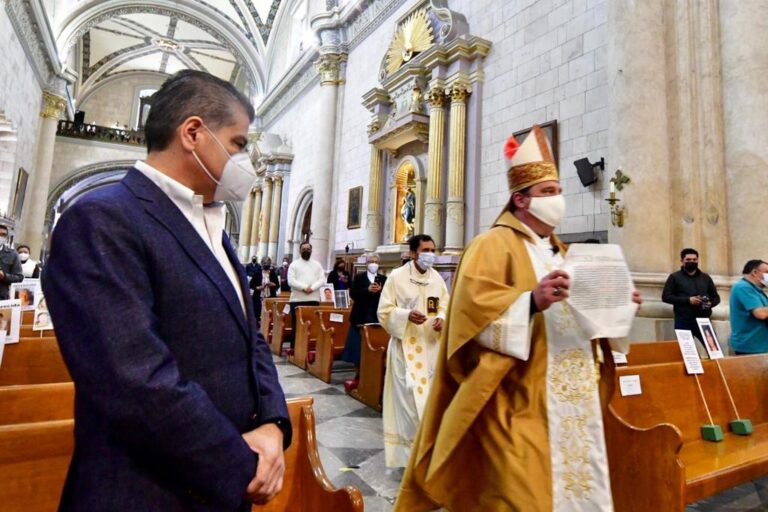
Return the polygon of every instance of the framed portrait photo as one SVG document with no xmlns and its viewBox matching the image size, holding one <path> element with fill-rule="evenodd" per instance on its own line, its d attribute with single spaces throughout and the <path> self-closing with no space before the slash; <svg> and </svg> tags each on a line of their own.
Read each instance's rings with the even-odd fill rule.
<svg viewBox="0 0 768 512">
<path fill-rule="evenodd" d="M 546 136 L 550 144 L 555 164 L 559 166 L 559 148 L 558 133 L 557 120 L 553 120 L 538 124 Z M 522 144 L 527 137 L 531 133 L 531 128 L 526 128 L 528 129 L 518 131 L 513 133 L 519 144 Z"/>
<path fill-rule="evenodd" d="M 332 284 L 327 284 L 319 287 L 320 301 L 321 303 L 332 304 L 336 307 L 336 299 L 334 287 Z"/>
<path fill-rule="evenodd" d="M 363 189 L 362 185 L 349 190 L 347 226 L 349 230 L 361 228 L 361 213 Z"/>
<path fill-rule="evenodd" d="M 701 339 L 706 349 L 710 359 L 719 359 L 725 357 L 713 326 L 712 326 L 710 318 L 698 318 L 696 319 L 701 336 Z"/>
</svg>

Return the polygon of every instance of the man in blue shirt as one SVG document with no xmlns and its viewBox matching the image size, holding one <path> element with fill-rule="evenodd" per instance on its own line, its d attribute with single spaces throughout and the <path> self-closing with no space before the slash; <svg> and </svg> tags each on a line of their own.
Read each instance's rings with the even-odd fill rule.
<svg viewBox="0 0 768 512">
<path fill-rule="evenodd" d="M 768 283 L 768 263 L 761 260 L 749 260 L 743 270 L 744 278 L 733 285 L 730 298 L 731 330 L 730 344 L 736 354 L 743 354 L 764 353 L 768 352 L 768 299 L 764 291 Z"/>
</svg>

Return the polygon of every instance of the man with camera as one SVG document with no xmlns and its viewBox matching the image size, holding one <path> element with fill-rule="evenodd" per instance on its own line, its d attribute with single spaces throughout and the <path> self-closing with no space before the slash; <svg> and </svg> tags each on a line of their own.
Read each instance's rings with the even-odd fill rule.
<svg viewBox="0 0 768 512">
<path fill-rule="evenodd" d="M 688 248 L 681 250 L 681 269 L 669 275 L 663 290 L 662 297 L 663 302 L 673 305 L 675 322 L 675 329 L 690 330 L 696 337 L 700 339 L 696 318 L 709 318 L 712 314 L 712 309 L 720 303 L 720 298 L 712 278 L 698 268 L 699 254 L 695 249 Z"/>
</svg>

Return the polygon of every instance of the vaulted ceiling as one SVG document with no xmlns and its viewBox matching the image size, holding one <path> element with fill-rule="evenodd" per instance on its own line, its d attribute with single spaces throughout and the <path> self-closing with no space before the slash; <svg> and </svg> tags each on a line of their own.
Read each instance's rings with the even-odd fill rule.
<svg viewBox="0 0 768 512">
<path fill-rule="evenodd" d="M 280 9 L 303 0 L 44 0 L 62 54 L 77 48 L 77 63 L 80 79 L 77 96 L 82 97 L 108 79 L 130 73 L 150 72 L 168 75 L 185 68 L 205 70 L 225 80 L 238 84 L 249 93 L 263 92 L 266 82 L 264 56 L 271 41 Z"/>
</svg>

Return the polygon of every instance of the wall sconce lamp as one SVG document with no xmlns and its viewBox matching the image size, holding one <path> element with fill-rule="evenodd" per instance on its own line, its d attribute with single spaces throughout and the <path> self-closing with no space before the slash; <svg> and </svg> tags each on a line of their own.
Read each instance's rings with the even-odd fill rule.
<svg viewBox="0 0 768 512">
<path fill-rule="evenodd" d="M 615 173 L 614 177 L 610 179 L 610 194 L 608 199 L 605 200 L 610 204 L 611 218 L 611 222 L 613 226 L 621 228 L 624 224 L 625 208 L 619 204 L 622 200 L 616 197 L 616 190 L 623 191 L 624 186 L 632 180 L 619 169 Z"/>
</svg>

